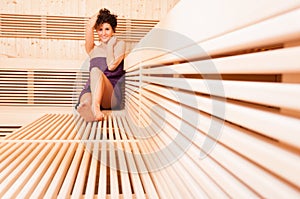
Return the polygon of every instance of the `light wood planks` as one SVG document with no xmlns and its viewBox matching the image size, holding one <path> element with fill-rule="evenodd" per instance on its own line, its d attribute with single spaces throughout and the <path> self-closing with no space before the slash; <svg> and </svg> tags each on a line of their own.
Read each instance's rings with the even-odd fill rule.
<svg viewBox="0 0 300 199">
<path fill-rule="evenodd" d="M 34 15 L 27 15 L 5 14 L 0 14 L 1 27 L 0 25 L 1 32 L 0 37 L 9 38 L 27 38 L 50 39 L 56 39 L 79 40 L 84 40 L 85 31 L 84 31 L 86 23 L 88 19 L 85 17 L 54 16 Z M 125 41 L 136 42 L 140 40 L 145 34 L 155 26 L 158 21 L 156 20 L 149 20 L 129 19 L 120 18 L 118 21 L 118 26 L 116 30 L 116 35 L 121 39 Z M 95 34 L 96 37 L 96 31 Z"/>
<path fill-rule="evenodd" d="M 0 80 L 1 84 L 0 97 L 0 105 L 23 105 L 34 106 L 38 105 L 59 106 L 73 106 L 77 103 L 78 97 L 88 77 L 88 72 L 77 70 L 42 70 L 22 69 L 18 70 L 14 69 L 0 69 Z"/>
<path fill-rule="evenodd" d="M 70 114 L 52 114 L 46 115 L 28 126 L 25 126 L 17 132 L 1 140 L 1 165 L 0 163 L 1 174 L 0 178 L 1 184 L 1 197 L 65 197 L 80 198 L 84 197 L 92 198 L 96 195 L 103 198 L 110 197 L 115 198 L 120 196 L 127 197 L 146 198 L 150 196 L 154 198 L 158 198 L 155 187 L 149 174 L 145 173 L 140 175 L 138 171 L 142 169 L 143 159 L 135 155 L 125 151 L 123 147 L 127 150 L 132 147 L 136 140 L 130 137 L 133 132 L 125 131 L 122 127 L 124 121 L 119 120 L 120 114 L 112 115 L 106 111 L 106 116 L 103 122 L 85 123 L 80 117 Z M 134 153 L 137 154 L 136 148 Z"/>
<path fill-rule="evenodd" d="M 300 1 L 271 1 L 259 2 L 247 1 L 242 5 L 233 0 L 215 0 L 205 3 L 200 1 L 196 3 L 189 0 L 182 0 L 158 26 L 190 37 L 194 42 L 191 46 L 180 43 L 174 37 L 168 37 L 168 42 L 159 42 L 157 48 L 164 49 L 172 42 L 173 48 L 166 51 L 158 51 L 146 49 L 151 42 L 158 39 L 147 34 L 137 47 L 145 49 L 131 52 L 126 59 L 126 69 L 125 110 L 106 112 L 103 122 L 85 123 L 79 117 L 68 114 L 49 114 L 22 128 L 1 140 L 0 152 L 3 154 L 0 166 L 1 197 L 30 196 L 34 197 L 87 198 L 245 198 L 300 198 L 299 172 L 300 154 L 299 132 L 300 127 L 299 102 L 299 78 L 300 69 L 298 59 L 300 40 L 298 21 Z M 29 99 L 34 99 L 35 69 L 27 75 L 11 72 L 12 78 L 4 77 L 2 83 L 23 83 L 28 87 L 20 90 L 17 96 L 29 93 Z M 38 80 L 41 87 L 45 84 L 63 85 L 71 82 L 73 74 L 70 70 L 61 82 Z M 185 26 L 196 21 L 186 21 L 186 15 L 198 18 L 197 26 Z M 41 97 L 51 96 L 56 92 L 51 89 Z M 206 54 L 197 52 L 199 46 L 204 47 Z M 7 89 L 5 95 L 15 94 Z M 219 8 L 223 9 L 216 13 L 211 11 Z M 231 13 L 239 14 L 238 18 Z M 144 7 L 139 8 L 145 13 Z M 47 71 L 41 75 L 48 75 Z"/>
<path fill-rule="evenodd" d="M 168 173 L 173 174 L 173 179 L 166 182 L 170 191 L 185 185 L 179 185 L 182 180 L 188 185 L 188 190 L 197 197 L 208 196 L 212 198 L 219 197 L 259 198 L 286 197 L 296 198 L 300 196 L 299 171 L 298 166 L 300 162 L 299 138 L 300 118 L 299 112 L 300 88 L 297 80 L 300 70 L 298 59 L 299 52 L 299 25 L 298 21 L 300 2 L 292 1 L 287 4 L 278 1 L 278 8 L 266 6 L 270 1 L 259 4 L 249 1 L 245 7 L 239 5 L 234 1 L 226 1 L 231 6 L 219 6 L 225 2 L 216 0 L 206 4 L 199 3 L 198 7 L 189 0 L 180 2 L 156 27 L 167 31 L 152 30 L 127 57 L 126 62 L 127 75 L 126 82 L 126 100 L 125 109 L 135 125 L 139 127 L 137 131 L 150 133 L 142 139 L 145 146 L 140 149 L 147 153 L 155 153 L 147 145 L 157 146 L 154 151 L 164 150 L 173 144 L 177 146 L 165 156 L 155 155 L 155 158 L 174 163 L 169 168 L 174 167 L 183 174 L 177 177 L 169 169 Z M 223 9 L 218 14 L 211 11 L 220 7 Z M 177 151 L 182 151 L 182 156 L 176 156 Z M 192 189 L 195 184 L 203 188 Z M 197 181 L 200 176 L 206 183 Z M 186 191 L 179 189 L 178 196 Z M 190 176 L 186 171 L 196 171 Z M 183 143 L 190 143 L 186 150 Z M 238 13 L 238 18 L 230 13 Z M 171 181 L 174 182 L 176 188 L 172 187 Z M 198 19 L 196 22 L 187 18 Z M 261 12 L 264 6 L 269 7 Z M 185 181 L 183 176 L 189 176 Z M 252 8 L 256 14 L 251 13 Z M 159 180 L 163 186 L 163 180 Z M 157 42 L 158 37 L 161 42 Z"/>
</svg>

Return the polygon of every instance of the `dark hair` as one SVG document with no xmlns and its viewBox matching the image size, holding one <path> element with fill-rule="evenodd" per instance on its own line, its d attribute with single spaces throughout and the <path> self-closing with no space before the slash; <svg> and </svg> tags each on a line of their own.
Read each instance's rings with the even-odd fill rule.
<svg viewBox="0 0 300 199">
<path fill-rule="evenodd" d="M 98 16 L 97 15 L 97 20 L 94 27 L 96 29 L 101 25 L 104 23 L 109 23 L 111 26 L 114 32 L 115 32 L 115 31 L 117 24 L 117 15 L 111 14 L 109 10 L 105 8 L 104 8 L 100 10 Z"/>
</svg>

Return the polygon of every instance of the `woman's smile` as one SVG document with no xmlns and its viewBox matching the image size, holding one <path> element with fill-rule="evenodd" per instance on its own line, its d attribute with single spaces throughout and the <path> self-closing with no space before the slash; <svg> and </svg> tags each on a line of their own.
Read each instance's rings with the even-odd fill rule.
<svg viewBox="0 0 300 199">
<path fill-rule="evenodd" d="M 99 30 L 97 32 L 100 39 L 100 41 L 105 43 L 109 41 L 108 40 L 112 37 L 113 33 L 113 30 L 110 24 L 108 23 L 102 23 L 104 24 L 100 25 Z"/>
</svg>

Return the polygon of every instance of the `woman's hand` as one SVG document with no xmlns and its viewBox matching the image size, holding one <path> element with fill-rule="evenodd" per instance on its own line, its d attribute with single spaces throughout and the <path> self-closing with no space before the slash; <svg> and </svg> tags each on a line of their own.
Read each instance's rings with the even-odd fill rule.
<svg viewBox="0 0 300 199">
<path fill-rule="evenodd" d="M 108 66 L 108 70 L 112 71 L 115 70 L 124 58 L 125 54 L 125 42 L 121 40 L 116 40 L 118 39 L 114 36 L 108 41 L 107 48 L 107 54 L 106 61 Z"/>
<path fill-rule="evenodd" d="M 107 44 L 108 46 L 113 47 L 117 42 L 117 37 L 116 36 L 112 36 L 109 40 Z"/>
<path fill-rule="evenodd" d="M 87 23 L 87 26 L 90 28 L 94 28 L 95 25 L 97 20 L 97 15 L 99 14 L 95 14 L 90 18 L 89 19 Z"/>
</svg>

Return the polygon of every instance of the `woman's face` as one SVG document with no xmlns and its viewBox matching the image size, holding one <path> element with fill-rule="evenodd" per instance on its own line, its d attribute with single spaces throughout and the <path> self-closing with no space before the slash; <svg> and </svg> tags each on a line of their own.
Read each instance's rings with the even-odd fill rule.
<svg viewBox="0 0 300 199">
<path fill-rule="evenodd" d="M 101 42 L 107 43 L 112 36 L 113 34 L 113 30 L 110 24 L 108 23 L 104 23 L 102 24 L 98 27 L 97 32 Z"/>
</svg>

